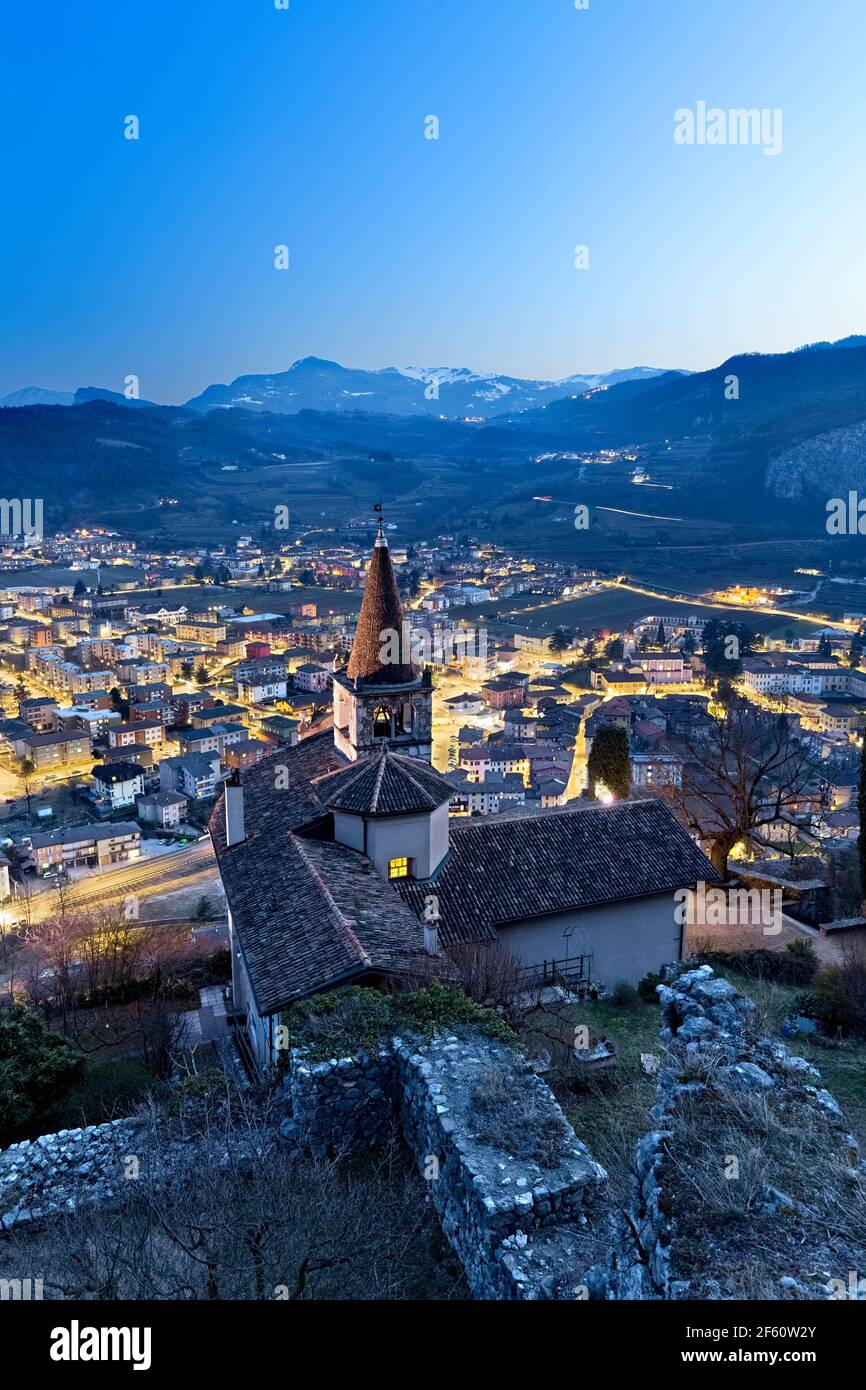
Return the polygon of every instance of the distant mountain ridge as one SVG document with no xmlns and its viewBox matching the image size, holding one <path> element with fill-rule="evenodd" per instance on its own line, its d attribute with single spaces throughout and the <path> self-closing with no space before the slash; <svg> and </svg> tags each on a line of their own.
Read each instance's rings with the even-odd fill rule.
<svg viewBox="0 0 866 1390">
<path fill-rule="evenodd" d="M 866 345 L 847 342 L 772 355 L 748 354 L 732 357 L 709 371 L 690 374 L 668 372 L 577 390 L 542 405 L 467 422 L 459 416 L 372 408 L 369 396 L 352 394 L 340 409 L 267 410 L 260 404 L 222 408 L 154 405 L 90 387 L 76 393 L 73 405 L 35 404 L 0 410 L 0 445 L 7 493 L 44 497 L 51 521 L 99 517 L 159 530 L 167 520 L 159 498 L 170 496 L 199 513 L 208 501 L 209 515 L 230 524 L 239 514 L 262 518 L 259 488 L 306 462 L 317 462 L 316 490 L 324 484 L 360 510 L 367 495 L 411 496 L 412 513 L 434 526 L 443 512 L 430 510 L 423 482 L 427 477 L 447 478 L 446 492 L 488 507 L 515 489 L 533 492 L 526 465 L 546 462 L 550 493 L 582 467 L 580 453 L 645 446 L 651 471 L 677 489 L 677 512 L 705 505 L 750 524 L 784 506 L 790 518 L 823 516 L 825 498 L 866 486 Z M 390 370 L 368 375 L 401 393 L 425 389 L 422 369 Z M 347 388 L 348 369 L 306 360 L 305 370 Z M 471 391 L 486 390 L 489 379 L 455 368 L 451 386 Z M 238 497 L 230 476 L 255 472 L 256 486 Z"/>
<path fill-rule="evenodd" d="M 633 380 L 648 380 L 663 374 L 663 369 L 642 366 L 601 373 L 580 373 L 555 381 L 523 379 L 500 374 L 482 374 L 465 367 L 389 367 L 375 370 L 349 368 L 325 359 L 306 357 L 294 362 L 286 371 L 270 374 L 247 374 L 227 384 L 212 384 L 185 404 L 196 412 L 235 408 L 292 415 L 308 409 L 325 412 L 362 411 L 379 414 L 488 418 L 534 407 L 572 394 Z M 82 404 L 97 398 L 132 407 L 156 404 L 90 385 L 70 394 L 30 386 L 0 398 L 0 407 Z"/>
<path fill-rule="evenodd" d="M 817 344 L 782 354 L 742 354 L 730 358 L 710 370 L 686 375 L 669 373 L 648 380 L 633 380 L 604 391 L 582 393 L 535 409 L 502 416 L 496 426 L 566 439 L 586 445 L 598 440 L 613 445 L 650 443 L 701 436 L 718 440 L 753 437 L 773 451 L 808 437 L 855 424 L 866 418 L 866 340 L 854 337 L 839 344 Z"/>
<path fill-rule="evenodd" d="M 67 406 L 74 403 L 74 394 L 70 392 L 63 392 L 37 387 L 25 387 L 0 398 L 0 408 L 19 408 L 46 405 L 59 406 Z"/>
<path fill-rule="evenodd" d="M 637 367 L 600 374 L 578 374 L 556 381 L 524 379 L 498 374 L 481 374 L 464 367 L 391 367 L 373 370 L 347 368 L 338 363 L 314 357 L 299 359 L 286 372 L 240 376 L 228 385 L 215 384 L 187 402 L 188 408 L 202 412 L 214 408 L 239 408 L 294 414 L 306 409 L 322 411 L 365 411 L 384 414 L 487 418 L 538 406 L 569 394 L 636 379 L 647 380 L 663 374 L 663 369 Z"/>
</svg>

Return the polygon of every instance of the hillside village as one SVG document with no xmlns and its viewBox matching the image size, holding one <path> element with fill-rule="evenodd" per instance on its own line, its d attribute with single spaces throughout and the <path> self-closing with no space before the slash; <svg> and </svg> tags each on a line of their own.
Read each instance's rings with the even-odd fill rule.
<svg viewBox="0 0 866 1390">
<path fill-rule="evenodd" d="M 112 535 L 56 537 L 28 547 L 26 572 L 8 568 L 0 601 L 0 786 L 7 806 L 0 884 L 0 986 L 9 1019 L 35 1017 L 68 1049 L 68 1083 L 23 1123 L 7 1123 L 0 1184 L 15 1200 L 3 1221 L 12 1237 L 63 1201 L 112 1208 L 108 1173 L 144 1095 L 226 1085 L 277 1099 L 261 1141 L 323 1160 L 379 1151 L 395 1123 L 416 1156 L 445 1143 L 425 1089 L 432 1070 L 470 1143 L 432 1203 L 457 1263 L 453 1287 L 483 1298 L 561 1298 L 576 1278 L 588 1298 L 669 1298 L 678 1286 L 725 1298 L 733 1289 L 644 1253 L 668 1242 L 651 1195 L 667 1154 L 648 1160 L 643 1121 L 656 1083 L 665 1106 L 678 1086 L 655 1049 L 698 1048 L 700 1063 L 757 1078 L 818 1123 L 818 1146 L 838 1145 L 840 1121 L 813 1117 L 818 1090 L 817 1037 L 835 1026 L 859 1058 L 861 1018 L 839 981 L 856 978 L 866 929 L 860 901 L 858 792 L 866 701 L 860 622 L 815 619 L 787 635 L 762 637 L 737 610 L 674 599 L 613 629 L 555 621 L 560 607 L 619 597 L 625 578 L 523 559 L 461 537 L 401 548 L 383 516 L 355 545 L 241 538 L 235 547 L 158 557 Z M 532 1222 L 512 1204 L 504 1237 L 454 1217 L 468 1182 L 498 1205 L 492 1153 L 517 1151 L 499 1165 L 533 1190 Z M 542 1149 L 482 1117 L 480 1089 L 504 1087 L 502 1106 L 524 1106 L 534 1096 L 566 1148 Z M 803 1074 L 771 1037 L 754 1042 L 754 972 L 785 1000 L 784 1034 L 806 1049 Z M 639 1200 L 629 1220 L 645 1231 L 638 1248 L 622 1223 L 634 1142 L 644 1156 Z M 428 1050 L 383 1052 L 390 1028 L 412 1032 L 432 1010 Z M 28 1147 L 55 1115 L 64 1128 L 48 1138 L 51 1182 L 33 1176 Z M 784 1296 L 785 1254 L 773 1246 L 762 1297 Z M 503 622 L 505 606 L 519 597 L 554 630 Z M 621 1111 L 628 1138 L 612 1145 L 604 1119 Z M 121 1075 L 126 1118 L 105 1122 Z M 552 1163 L 562 1195 L 552 1207 L 542 1179 Z M 84 1197 L 73 1164 L 93 1175 Z M 146 1143 L 163 1145 L 162 1118 Z"/>
</svg>

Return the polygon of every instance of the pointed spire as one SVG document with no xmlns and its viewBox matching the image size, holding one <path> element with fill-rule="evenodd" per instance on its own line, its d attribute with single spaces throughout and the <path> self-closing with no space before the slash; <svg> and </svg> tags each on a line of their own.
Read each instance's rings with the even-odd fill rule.
<svg viewBox="0 0 866 1390">
<path fill-rule="evenodd" d="M 411 664 L 387 659 L 388 654 L 402 647 L 404 634 L 402 607 L 381 513 L 381 504 L 377 504 L 376 510 L 380 513 L 378 530 L 370 564 L 355 637 L 346 672 L 352 680 L 360 679 L 366 684 L 403 684 L 411 682 L 416 678 Z"/>
</svg>

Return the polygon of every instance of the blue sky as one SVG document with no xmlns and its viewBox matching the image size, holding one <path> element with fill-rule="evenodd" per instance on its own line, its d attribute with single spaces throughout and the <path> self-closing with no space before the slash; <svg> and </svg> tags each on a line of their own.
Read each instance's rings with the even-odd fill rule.
<svg viewBox="0 0 866 1390">
<path fill-rule="evenodd" d="M 173 402 L 245 372 L 280 370 L 309 353 L 359 366 L 450 365 L 547 378 L 637 364 L 702 368 L 743 350 L 774 351 L 866 329 L 864 246 L 866 5 L 858 0 L 594 0 L 582 11 L 570 0 L 293 0 L 284 12 L 268 0 L 148 0 L 144 5 L 43 0 L 7 10 L 0 73 L 6 212 L 0 224 L 0 394 L 28 384 L 67 389 L 93 384 L 119 389 L 129 372 L 139 376 L 144 397 Z M 703 100 L 710 106 L 782 108 L 783 149 L 775 158 L 752 146 L 677 146 L 673 113 Z M 275 245 L 290 247 L 290 270 L 274 270 Z M 140 117 L 140 140 L 123 139 L 124 117 Z M 589 270 L 573 268 L 577 244 L 589 247 Z M 438 141 L 423 138 L 429 114 L 441 122 Z"/>
</svg>

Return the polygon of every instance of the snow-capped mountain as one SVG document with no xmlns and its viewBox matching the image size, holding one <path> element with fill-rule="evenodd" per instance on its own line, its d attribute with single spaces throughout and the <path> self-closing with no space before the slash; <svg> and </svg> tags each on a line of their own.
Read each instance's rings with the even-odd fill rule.
<svg viewBox="0 0 866 1390">
<path fill-rule="evenodd" d="M 56 391 L 37 387 L 24 387 L 0 398 L 0 408 L 14 408 L 44 405 L 66 406 L 73 403 L 73 393 Z"/>
<path fill-rule="evenodd" d="M 537 381 L 476 372 L 464 367 L 391 367 L 374 370 L 346 368 L 335 362 L 307 356 L 282 373 L 238 377 L 229 385 L 215 384 L 187 402 L 188 407 L 201 412 L 216 408 L 241 408 L 293 414 L 306 409 L 322 411 L 362 411 L 379 414 L 415 415 L 426 414 L 456 418 L 486 418 L 533 408 L 575 394 L 628 381 L 661 375 L 664 369 L 638 367 L 601 374 L 578 374 L 556 381 Z"/>
</svg>

